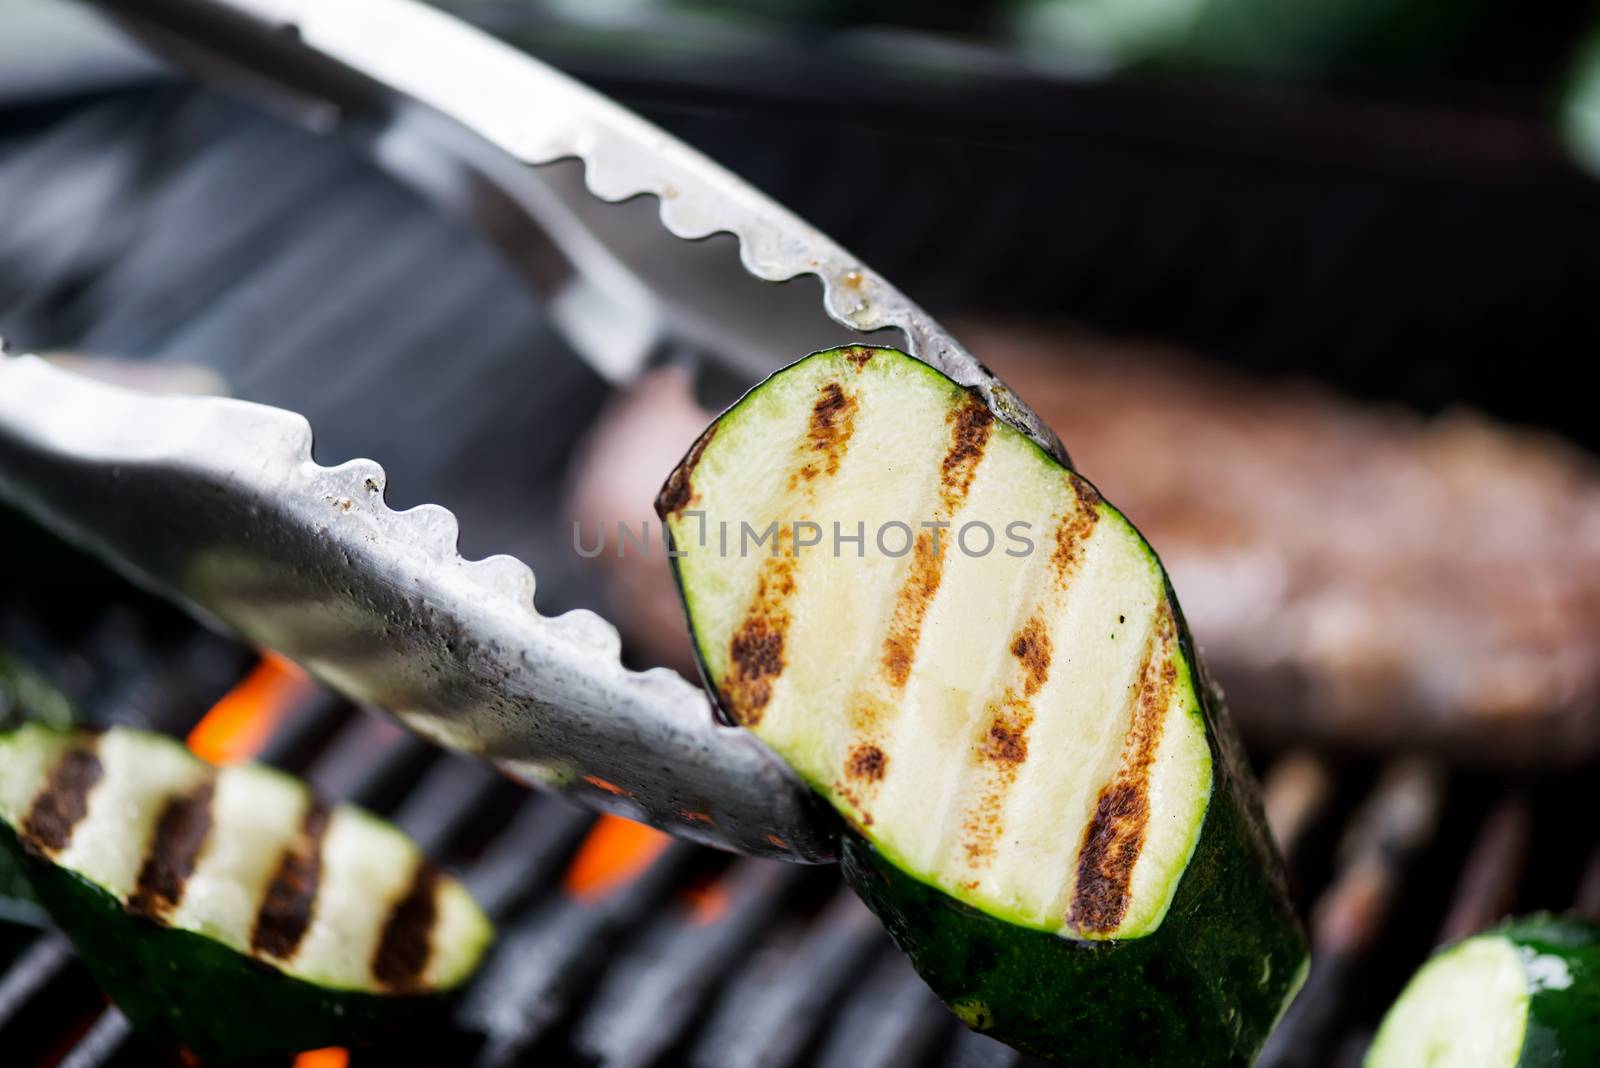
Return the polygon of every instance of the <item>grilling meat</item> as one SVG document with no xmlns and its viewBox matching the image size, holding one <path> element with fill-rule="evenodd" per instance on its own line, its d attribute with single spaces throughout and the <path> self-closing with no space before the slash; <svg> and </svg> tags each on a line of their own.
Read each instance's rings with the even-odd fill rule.
<svg viewBox="0 0 1600 1068">
<path fill-rule="evenodd" d="M 1102 489 L 1157 548 L 1182 596 L 1190 623 L 1246 737 L 1263 744 L 1307 740 L 1363 747 L 1429 746 L 1488 762 L 1575 761 L 1600 753 L 1600 469 L 1590 457 L 1553 436 L 1509 429 L 1468 413 L 1425 419 L 1403 410 L 1356 405 L 1312 387 L 1252 381 L 1181 356 L 1052 331 L 1029 333 L 968 326 L 960 333 L 1063 436 L 1080 471 Z M 580 470 L 575 506 L 592 542 L 596 523 L 639 522 L 647 501 L 634 473 L 659 468 L 659 455 L 686 447 L 697 431 L 693 404 L 677 372 L 661 372 L 618 405 L 603 422 Z M 659 553 L 617 556 L 614 526 L 604 555 L 614 610 L 643 661 L 693 666 Z"/>
<path fill-rule="evenodd" d="M 1261 740 L 1311 739 L 1368 745 L 1432 745 L 1492 761 L 1578 760 L 1600 749 L 1600 469 L 1591 458 L 1554 437 L 1509 429 L 1463 413 L 1429 420 L 1398 410 L 1355 406 L 1311 387 L 1260 384 L 1167 354 L 1061 342 L 1057 336 L 981 330 L 967 331 L 998 372 L 1064 437 L 1078 468 L 1111 495 L 1159 550 L 1179 589 L 1196 635 L 1247 733 Z"/>
</svg>

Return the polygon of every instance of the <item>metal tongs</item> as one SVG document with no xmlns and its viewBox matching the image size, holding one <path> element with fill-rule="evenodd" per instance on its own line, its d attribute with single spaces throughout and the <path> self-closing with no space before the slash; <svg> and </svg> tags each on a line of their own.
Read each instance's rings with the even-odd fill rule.
<svg viewBox="0 0 1600 1068">
<path fill-rule="evenodd" d="M 666 669 L 632 672 L 620 664 L 617 630 L 588 610 L 544 618 L 534 607 L 534 573 L 510 556 L 468 562 L 458 554 L 456 517 L 436 505 L 395 512 L 384 503 L 384 470 L 366 459 L 327 469 L 311 461 L 312 427 L 295 413 L 224 398 L 153 396 L 104 385 L 28 357 L 0 357 L 0 493 L 143 582 L 180 599 L 206 621 L 296 660 L 334 690 L 387 711 L 427 738 L 490 761 L 514 777 L 708 844 L 758 855 L 819 863 L 835 856 L 835 825 L 786 766 L 743 729 L 719 724 L 702 689 Z M 135 34 L 204 79 L 246 89 L 308 123 L 365 138 L 375 160 L 482 224 L 524 270 L 572 348 L 613 381 L 627 381 L 674 345 L 716 350 L 751 378 L 824 342 L 762 293 L 724 285 L 731 270 L 773 283 L 816 275 L 828 317 L 854 331 L 898 330 L 894 343 L 980 393 L 997 415 L 1064 460 L 1057 437 L 1002 383 L 915 304 L 826 236 L 687 146 L 585 86 L 452 17 L 409 0 L 109 0 L 101 5 Z M 605 202 L 655 196 L 664 235 L 621 223 Z M 727 232 L 738 242 L 738 267 L 722 242 L 685 243 Z"/>
</svg>

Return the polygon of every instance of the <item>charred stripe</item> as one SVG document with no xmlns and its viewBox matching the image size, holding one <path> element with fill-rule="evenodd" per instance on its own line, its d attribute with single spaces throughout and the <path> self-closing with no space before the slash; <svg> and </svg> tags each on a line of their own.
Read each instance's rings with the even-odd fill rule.
<svg viewBox="0 0 1600 1068">
<path fill-rule="evenodd" d="M 1077 879 L 1068 919 L 1079 931 L 1102 933 L 1115 929 L 1125 914 L 1130 900 L 1132 871 L 1142 851 L 1150 814 L 1149 789 L 1150 772 L 1177 676 L 1176 666 L 1172 661 L 1174 626 L 1171 607 L 1164 603 L 1159 607 L 1141 663 L 1120 768 L 1101 792 L 1080 849 Z"/>
<path fill-rule="evenodd" d="M 941 498 L 947 515 L 954 512 L 965 499 L 987 447 L 993 429 L 994 415 L 979 397 L 969 394 L 961 405 L 954 409 L 949 416 L 951 427 L 951 444 L 941 464 Z"/>
<path fill-rule="evenodd" d="M 439 869 L 424 859 L 420 861 L 407 892 L 392 908 L 385 922 L 371 964 L 372 977 L 380 984 L 392 990 L 408 990 L 418 985 L 432 955 L 432 933 L 437 913 L 437 893 L 440 876 Z"/>
<path fill-rule="evenodd" d="M 1052 560 L 1058 588 L 1064 591 L 1068 588 L 1082 565 L 1088 541 L 1099 518 L 1098 507 L 1102 501 L 1096 490 L 1081 478 L 1070 472 L 1065 475 L 1074 493 L 1078 506 L 1062 516 L 1056 527 Z"/>
<path fill-rule="evenodd" d="M 854 432 L 854 425 L 858 402 L 845 392 L 838 382 L 828 382 L 821 387 L 818 399 L 814 402 L 807 431 L 807 446 L 801 466 L 791 474 L 788 485 L 793 490 L 802 480 L 810 482 L 822 474 L 831 476 L 837 473 Z"/>
<path fill-rule="evenodd" d="M 313 800 L 304 818 L 298 839 L 285 850 L 264 896 L 254 924 L 251 946 L 253 952 L 283 960 L 293 957 L 309 926 L 321 880 L 321 846 L 331 818 L 330 808 Z"/>
<path fill-rule="evenodd" d="M 180 903 L 186 887 L 213 826 L 214 777 L 209 776 L 186 794 L 171 798 L 163 808 L 127 907 L 130 913 L 152 919 L 162 918 Z"/>
<path fill-rule="evenodd" d="M 797 549 L 791 544 L 786 556 L 780 544 L 784 535 L 780 532 L 777 555 L 766 560 L 758 574 L 756 588 L 743 619 L 730 638 L 728 675 L 719 691 L 720 702 L 730 718 L 741 726 L 757 726 L 761 721 L 775 681 L 785 668 L 785 640 L 791 619 L 787 606 L 796 591 Z M 789 488 L 794 489 L 819 477 L 836 475 L 853 434 L 858 401 L 832 380 L 821 387 L 810 416 L 807 433 L 800 449 L 801 466 L 789 475 Z M 793 526 L 788 527 L 787 536 L 793 539 Z"/>
<path fill-rule="evenodd" d="M 655 506 L 658 516 L 664 520 L 668 520 L 686 508 L 693 500 L 692 476 L 713 436 L 718 424 L 714 423 L 693 444 L 685 457 L 673 471 L 658 495 Z"/>
<path fill-rule="evenodd" d="M 905 686 L 916 657 L 926 614 L 942 583 L 946 545 L 936 543 L 929 531 L 924 531 L 915 539 L 909 572 L 897 595 L 880 661 L 884 677 L 896 690 Z M 940 466 L 940 511 L 934 521 L 947 520 L 960 508 L 970 489 L 991 435 L 994 416 L 979 398 L 970 396 L 950 414 L 951 440 Z"/>
<path fill-rule="evenodd" d="M 765 561 L 757 579 L 757 587 L 744 619 L 730 639 L 728 676 L 720 692 L 721 702 L 734 723 L 745 726 L 759 725 L 771 696 L 772 684 L 785 668 L 785 637 L 791 619 L 786 603 L 795 593 L 795 558 L 781 556 Z"/>
<path fill-rule="evenodd" d="M 68 845 L 75 829 L 87 814 L 90 795 L 105 775 L 103 764 L 92 748 L 92 739 L 87 745 L 67 750 L 53 767 L 44 784 L 34 797 L 22 826 L 21 841 L 36 852 L 57 853 Z"/>
<path fill-rule="evenodd" d="M 889 629 L 884 641 L 881 663 L 885 679 L 898 690 L 906 685 L 920 644 L 922 627 L 928 610 L 942 583 L 944 558 L 944 546 L 935 547 L 930 533 L 925 531 L 915 539 L 909 574 L 897 594 Z"/>
</svg>

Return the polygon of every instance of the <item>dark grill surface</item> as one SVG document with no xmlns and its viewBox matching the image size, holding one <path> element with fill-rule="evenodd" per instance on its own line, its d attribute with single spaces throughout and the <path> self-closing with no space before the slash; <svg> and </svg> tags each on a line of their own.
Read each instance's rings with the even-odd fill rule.
<svg viewBox="0 0 1600 1068">
<path fill-rule="evenodd" d="M 323 463 L 358 454 L 381 457 L 405 503 L 435 499 L 460 513 L 468 554 L 513 551 L 535 565 L 546 611 L 592 601 L 554 524 L 567 454 L 605 396 L 601 382 L 565 353 L 509 270 L 468 235 L 365 166 L 348 148 L 288 129 L 207 94 L 170 87 L 17 114 L 0 129 L 0 331 L 21 347 L 78 349 L 211 364 L 244 396 L 302 410 L 318 428 Z M 432 1047 L 357 1053 L 356 1064 L 996 1065 L 1021 1063 L 1014 1053 L 958 1027 L 830 870 L 731 859 L 681 843 L 666 847 L 639 876 L 594 899 L 568 893 L 562 877 L 591 827 L 590 816 L 520 789 L 321 693 L 290 710 L 263 755 L 334 797 L 353 799 L 391 817 L 464 877 L 501 926 L 498 950 L 460 1005 L 457 1031 L 436 1035 Z M 1600 905 L 1592 775 L 1511 783 L 1409 757 L 1384 765 L 1292 752 L 1263 759 L 1269 813 L 1314 932 L 1318 964 L 1263 1064 L 1351 1065 L 1404 979 L 1436 942 L 1482 926 L 1507 910 Z M 0 519 L 9 583 L 0 593 L 0 640 L 55 678 L 93 717 L 183 733 L 250 668 L 250 655 L 131 592 L 7 513 Z M 0 1044 L 6 1064 L 134 1065 L 166 1062 L 107 1008 L 59 936 L 0 923 Z"/>
</svg>

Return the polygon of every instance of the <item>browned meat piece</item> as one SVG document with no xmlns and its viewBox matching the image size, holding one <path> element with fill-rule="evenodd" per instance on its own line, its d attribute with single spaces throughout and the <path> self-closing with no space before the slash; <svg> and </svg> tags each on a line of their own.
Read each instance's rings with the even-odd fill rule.
<svg viewBox="0 0 1600 1068">
<path fill-rule="evenodd" d="M 1023 332 L 969 324 L 957 332 L 1063 436 L 1078 467 L 1140 527 L 1164 559 L 1192 627 L 1246 732 L 1259 744 L 1309 740 L 1364 747 L 1428 746 L 1495 763 L 1572 762 L 1600 752 L 1600 464 L 1557 437 L 1507 428 L 1465 413 L 1427 421 L 1408 411 L 1357 405 L 1310 386 L 1263 383 L 1170 353 L 1056 331 Z M 614 523 L 654 520 L 648 504 L 663 475 L 710 417 L 693 406 L 681 376 L 664 371 L 614 407 L 579 466 L 574 505 L 591 542 L 599 518 L 612 524 L 605 554 L 612 613 L 642 660 L 693 670 L 680 613 L 660 544 L 616 558 Z"/>
<path fill-rule="evenodd" d="M 1440 745 L 1462 755 L 1500 762 L 1577 760 L 1600 749 L 1600 463 L 1554 436 L 1509 428 L 1468 413 L 1428 420 L 1403 410 L 1353 405 L 1313 386 L 1266 384 L 1171 354 L 1067 337 L 983 328 L 962 330 L 962 337 L 1063 436 L 1077 466 L 1140 527 L 1165 561 L 1196 636 L 1247 733 L 1266 741 L 1306 738 L 1367 746 Z"/>
</svg>

